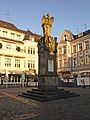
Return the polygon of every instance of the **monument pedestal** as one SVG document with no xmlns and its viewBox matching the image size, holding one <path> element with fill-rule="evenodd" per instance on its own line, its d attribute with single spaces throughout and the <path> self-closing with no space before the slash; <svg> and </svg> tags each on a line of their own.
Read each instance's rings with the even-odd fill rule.
<svg viewBox="0 0 90 120">
<path fill-rule="evenodd" d="M 43 75 L 41 76 L 39 76 L 39 78 L 38 89 L 47 90 L 53 90 L 58 89 L 58 84 L 57 75 L 56 77 L 54 76 L 50 76 L 44 75 L 46 76 Z"/>
</svg>

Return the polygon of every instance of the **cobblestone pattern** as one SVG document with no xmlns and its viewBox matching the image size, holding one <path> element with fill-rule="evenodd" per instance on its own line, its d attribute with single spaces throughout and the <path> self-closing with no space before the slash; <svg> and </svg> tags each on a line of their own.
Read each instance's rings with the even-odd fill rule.
<svg viewBox="0 0 90 120">
<path fill-rule="evenodd" d="M 17 96 L 18 93 L 25 91 L 30 90 L 30 88 L 3 88 L 5 89 L 0 89 L 0 120 L 90 120 L 90 88 L 65 88 L 66 90 L 70 90 L 71 92 L 75 92 L 80 94 L 80 96 L 71 98 L 56 100 L 55 101 L 41 102 L 28 99 Z"/>
</svg>

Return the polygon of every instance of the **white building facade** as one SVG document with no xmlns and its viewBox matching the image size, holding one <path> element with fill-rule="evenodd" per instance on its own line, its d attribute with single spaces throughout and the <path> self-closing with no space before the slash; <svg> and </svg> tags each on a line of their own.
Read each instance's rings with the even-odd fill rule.
<svg viewBox="0 0 90 120">
<path fill-rule="evenodd" d="M 14 25 L 11 23 L 10 23 L 0 20 L 0 84 L 5 84 L 6 82 L 5 80 L 4 82 L 5 74 L 8 73 L 8 84 L 21 84 L 21 75 L 23 71 L 29 76 L 30 75 L 34 74 L 38 74 L 38 53 L 37 42 L 40 37 L 39 35 L 35 34 L 28 30 L 29 31 L 26 31 L 19 29 Z"/>
</svg>

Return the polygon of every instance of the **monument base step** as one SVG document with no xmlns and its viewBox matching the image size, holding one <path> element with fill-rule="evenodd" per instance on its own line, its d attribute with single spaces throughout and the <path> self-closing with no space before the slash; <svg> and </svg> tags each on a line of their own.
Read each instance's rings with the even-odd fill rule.
<svg viewBox="0 0 90 120">
<path fill-rule="evenodd" d="M 37 89 L 32 89 L 32 91 L 23 92 L 20 94 L 17 95 L 19 96 L 31 99 L 41 101 L 41 102 L 53 100 L 59 99 L 63 99 L 66 98 L 79 96 L 80 95 L 73 92 L 72 94 L 70 91 L 66 91 L 63 89 L 51 90 L 53 91 L 49 90 L 45 90 Z"/>
</svg>

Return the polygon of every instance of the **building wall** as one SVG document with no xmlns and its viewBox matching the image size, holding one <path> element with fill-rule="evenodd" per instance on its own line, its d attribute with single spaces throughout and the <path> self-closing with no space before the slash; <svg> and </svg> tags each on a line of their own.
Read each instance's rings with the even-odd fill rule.
<svg viewBox="0 0 90 120">
<path fill-rule="evenodd" d="M 90 74 L 90 30 L 88 30 L 82 33 L 80 33 L 77 35 L 76 36 L 71 33 L 70 31 L 66 30 L 61 34 L 60 40 L 58 44 L 58 53 L 57 57 L 58 67 L 57 71 L 59 76 L 61 79 L 64 78 L 71 78 L 75 77 L 75 75 L 79 77 L 83 75 L 83 74 L 87 75 L 85 74 Z"/>
<path fill-rule="evenodd" d="M 0 27 L 0 74 L 6 74 L 4 73 L 8 72 L 8 74 L 22 74 L 23 70 L 24 71 L 28 74 L 34 74 L 34 69 L 38 75 L 38 53 L 37 42 L 35 42 L 37 38 L 36 33 L 35 36 L 32 32 L 29 36 L 30 39 L 24 40 L 25 35 L 27 31 L 21 30 L 15 27 L 13 30 L 14 25 L 10 23 L 10 24 L 6 22 L 5 21 L 5 25 L 4 26 L 4 21 L 3 23 Z M 11 28 L 9 28 L 9 25 L 11 25 Z"/>
</svg>

